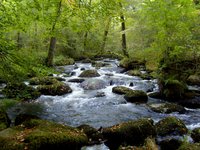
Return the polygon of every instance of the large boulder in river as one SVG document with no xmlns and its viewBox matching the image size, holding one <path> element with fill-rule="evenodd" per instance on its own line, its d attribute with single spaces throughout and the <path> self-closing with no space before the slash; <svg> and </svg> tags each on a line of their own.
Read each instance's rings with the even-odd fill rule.
<svg viewBox="0 0 200 150">
<path fill-rule="evenodd" d="M 7 113 L 5 111 L 1 110 L 0 111 L 0 131 L 9 127 L 11 122 L 9 118 L 8 117 Z"/>
<path fill-rule="evenodd" d="M 101 75 L 96 71 L 98 70 L 85 70 L 78 76 L 81 77 L 98 77 Z"/>
<path fill-rule="evenodd" d="M 164 113 L 168 114 L 174 112 L 185 113 L 186 111 L 186 109 L 182 106 L 172 103 L 157 103 L 155 104 L 150 104 L 148 105 L 152 111 L 159 113 Z"/>
<path fill-rule="evenodd" d="M 194 142 L 198 142 L 199 144 L 200 140 L 200 128 L 194 128 L 196 129 L 192 130 L 191 136 L 194 141 Z"/>
<path fill-rule="evenodd" d="M 157 134 L 156 133 L 153 123 L 153 120 L 149 119 L 139 119 L 141 120 L 131 121 L 127 122 L 112 126 L 113 127 L 104 128 L 103 131 L 103 135 L 106 141 L 105 144 L 111 149 L 118 149 L 118 148 L 121 144 L 128 145 L 133 145 L 135 146 L 143 144 L 146 138 L 150 136 L 153 137 Z"/>
<path fill-rule="evenodd" d="M 131 91 L 132 91 L 132 89 L 122 86 L 117 86 L 112 88 L 112 92 L 118 94 L 122 94 L 122 95 L 127 93 Z"/>
<path fill-rule="evenodd" d="M 129 102 L 134 103 L 146 103 L 148 101 L 148 97 L 146 93 L 144 91 L 140 90 L 133 90 L 125 94 L 124 98 Z"/>
<path fill-rule="evenodd" d="M 196 75 L 190 75 L 187 80 L 187 83 L 190 85 L 200 85 L 200 76 Z"/>
<path fill-rule="evenodd" d="M 185 141 L 185 143 L 181 145 L 178 149 L 179 150 L 200 150 L 200 143 L 186 143 Z"/>
<path fill-rule="evenodd" d="M 183 121 L 175 117 L 170 117 L 172 116 L 168 117 L 167 117 L 161 120 L 157 123 L 156 123 L 155 127 L 156 125 L 157 134 L 160 136 L 175 135 L 183 135 L 187 133 L 188 131 L 188 130 L 185 125 Z"/>
<path fill-rule="evenodd" d="M 6 129 L 0 132 L 0 146 L 2 150 L 22 150 L 26 149 L 31 150 L 47 150 L 54 149 L 65 150 L 67 149 L 80 150 L 82 146 L 86 145 L 88 142 L 87 136 L 81 131 L 75 128 L 51 122 L 44 120 L 36 119 L 33 119 L 26 121 L 21 125 Z"/>
<path fill-rule="evenodd" d="M 106 82 L 100 79 L 89 79 L 81 83 L 81 87 L 86 90 L 94 90 L 101 89 L 105 88 L 106 84 Z"/>
</svg>

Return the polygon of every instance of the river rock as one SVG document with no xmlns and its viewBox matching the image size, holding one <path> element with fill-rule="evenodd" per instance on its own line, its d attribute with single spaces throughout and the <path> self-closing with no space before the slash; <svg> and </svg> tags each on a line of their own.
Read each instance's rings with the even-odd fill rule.
<svg viewBox="0 0 200 150">
<path fill-rule="evenodd" d="M 190 85 L 200 85 L 200 76 L 196 75 L 190 75 L 187 80 L 187 83 Z"/>
<path fill-rule="evenodd" d="M 89 79 L 81 83 L 81 87 L 86 90 L 95 90 L 102 89 L 106 87 L 106 82 L 100 79 Z"/>
<path fill-rule="evenodd" d="M 155 127 L 156 126 L 157 133 L 159 136 L 174 135 L 183 135 L 187 133 L 188 131 L 188 130 L 185 125 L 183 121 L 175 117 L 170 117 L 172 116 L 168 117 L 167 117 L 161 120 L 157 123 L 156 123 Z"/>
<path fill-rule="evenodd" d="M 131 91 L 132 91 L 132 89 L 122 86 L 115 86 L 117 87 L 113 87 L 112 90 L 113 93 L 120 94 L 122 95 L 127 93 Z"/>
<path fill-rule="evenodd" d="M 59 124 L 54 123 L 49 121 L 37 119 L 32 119 L 28 121 L 26 121 L 21 125 L 6 129 L 0 132 L 0 147 L 4 150 L 22 150 L 26 149 L 31 150 L 45 150 L 56 149 L 63 150 L 70 149 L 77 150 L 82 149 L 80 148 L 88 143 L 88 141 L 87 136 L 82 132 L 79 130 L 75 128 Z"/>
<path fill-rule="evenodd" d="M 72 79 L 68 80 L 68 82 L 81 83 L 85 81 L 85 79 L 81 79 L 77 78 L 76 79 Z"/>
<path fill-rule="evenodd" d="M 88 125 L 82 125 L 76 128 L 78 128 L 78 129 L 84 132 L 87 136 L 89 140 L 89 144 L 88 142 L 89 145 L 100 144 L 103 140 L 103 135 L 101 131 L 100 131 L 101 129 L 98 130 Z"/>
<path fill-rule="evenodd" d="M 146 93 L 144 91 L 140 90 L 131 90 L 133 91 L 129 91 L 129 92 L 125 94 L 124 98 L 129 102 L 134 103 L 146 103 L 148 101 L 148 97 Z"/>
<path fill-rule="evenodd" d="M 145 62 L 140 62 L 135 60 L 127 59 L 129 58 L 125 58 L 121 60 L 119 65 L 127 70 L 135 69 L 139 69 L 142 68 L 140 67 L 145 68 Z"/>
<path fill-rule="evenodd" d="M 194 141 L 195 142 L 199 143 L 200 141 L 200 128 L 194 128 L 196 129 L 192 130 L 191 136 Z"/>
<path fill-rule="evenodd" d="M 0 110 L 0 131 L 9 127 L 11 122 L 6 112 L 2 110 Z"/>
<path fill-rule="evenodd" d="M 188 108 L 197 109 L 195 108 L 200 108 L 200 96 L 196 96 L 195 98 L 191 99 L 183 99 L 185 100 L 178 101 L 178 104 Z"/>
<path fill-rule="evenodd" d="M 92 62 L 92 66 L 96 68 L 100 68 L 103 67 L 111 65 L 110 64 L 102 62 L 94 62 L 96 61 Z"/>
<path fill-rule="evenodd" d="M 183 142 L 182 143 L 182 139 L 175 138 L 171 137 L 169 137 L 165 139 L 160 141 L 159 143 L 158 141 L 159 147 L 160 145 L 161 150 L 176 150 L 180 147 Z"/>
<path fill-rule="evenodd" d="M 96 71 L 98 70 L 85 70 L 78 76 L 81 77 L 98 77 L 101 75 Z"/>
<path fill-rule="evenodd" d="M 152 111 L 159 113 L 164 113 L 168 114 L 174 112 L 185 113 L 186 111 L 186 109 L 182 106 L 172 103 L 157 103 L 155 104 L 150 104 L 148 105 Z"/>
<path fill-rule="evenodd" d="M 104 128 L 103 131 L 103 135 L 106 141 L 105 144 L 111 149 L 118 149 L 118 148 L 122 143 L 125 145 L 132 145 L 136 146 L 142 144 L 144 144 L 145 139 L 150 136 L 155 137 L 156 133 L 153 123 L 153 120 L 149 119 L 139 119 L 141 120 L 131 121 L 127 122 L 112 126 L 113 127 Z"/>
</svg>

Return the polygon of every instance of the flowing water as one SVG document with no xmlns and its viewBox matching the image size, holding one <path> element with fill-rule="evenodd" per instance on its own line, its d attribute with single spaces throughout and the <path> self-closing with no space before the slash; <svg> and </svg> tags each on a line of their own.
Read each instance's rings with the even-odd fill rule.
<svg viewBox="0 0 200 150">
<path fill-rule="evenodd" d="M 35 114 L 42 118 L 54 121 L 60 123 L 76 127 L 83 124 L 87 124 L 92 126 L 96 128 L 102 127 L 106 127 L 114 125 L 123 122 L 131 120 L 135 120 L 144 117 L 148 117 L 152 118 L 156 122 L 165 117 L 170 115 L 175 116 L 183 120 L 189 129 L 192 129 L 200 126 L 200 109 L 187 109 L 187 112 L 184 114 L 175 113 L 169 114 L 164 114 L 156 113 L 150 110 L 146 104 L 137 105 L 135 104 L 126 102 L 122 95 L 112 93 L 112 88 L 117 85 L 122 85 L 133 89 L 142 90 L 146 92 L 158 91 L 157 80 L 142 80 L 141 78 L 127 75 L 126 73 L 119 73 L 124 70 L 118 66 L 119 61 L 106 59 L 100 62 L 105 62 L 110 64 L 110 65 L 97 69 L 101 76 L 94 78 L 104 80 L 106 84 L 105 88 L 97 90 L 84 90 L 80 85 L 80 83 L 74 83 L 68 82 L 68 80 L 78 78 L 81 72 L 81 68 L 88 69 L 96 69 L 89 63 L 84 64 L 80 63 L 76 63 L 75 65 L 67 66 L 63 66 L 64 73 L 58 76 L 65 78 L 64 82 L 72 88 L 73 92 L 62 96 L 49 96 L 43 95 L 35 101 L 31 103 L 26 103 L 20 104 L 16 106 L 9 110 L 9 115 L 12 119 L 19 113 L 24 113 Z M 94 149 L 99 150 L 105 150 L 108 148 L 104 145 L 97 145 L 97 146 L 82 148 L 85 150 L 90 150 Z M 156 103 L 162 100 L 149 98 L 148 103 Z M 106 96 L 101 97 L 95 96 L 100 93 Z M 69 77 L 65 77 L 66 74 L 73 74 Z M 131 82 L 134 86 L 130 87 L 129 86 Z"/>
</svg>

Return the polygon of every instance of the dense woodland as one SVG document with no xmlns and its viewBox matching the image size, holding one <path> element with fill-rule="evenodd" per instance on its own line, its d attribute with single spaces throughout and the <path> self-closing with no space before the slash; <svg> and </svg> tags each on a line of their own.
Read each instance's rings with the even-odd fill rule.
<svg viewBox="0 0 200 150">
<path fill-rule="evenodd" d="M 46 78 L 54 74 L 60 74 L 56 67 L 57 66 L 71 65 L 78 61 L 84 61 L 91 62 L 105 58 L 112 58 L 120 60 L 120 67 L 124 68 L 133 76 L 139 76 L 142 74 L 137 72 L 142 66 L 149 75 L 141 78 L 148 79 L 158 79 L 159 92 L 154 95 L 155 97 L 175 102 L 193 98 L 200 95 L 198 92 L 188 90 L 187 84 L 196 85 L 200 85 L 200 0 L 0 0 L 0 84 L 5 83 L 9 89 L 2 91 L 5 96 L 4 102 L 0 102 L 0 107 L 5 110 L 11 105 L 16 102 L 8 100 L 10 98 L 20 101 L 30 100 L 38 98 L 40 94 L 29 87 L 25 88 L 23 82 L 29 80 L 34 77 L 38 77 L 42 80 L 32 82 L 49 82 L 55 85 L 57 89 L 50 94 L 59 90 L 71 93 L 70 87 L 63 86 L 64 84 L 54 79 Z M 49 130 L 55 126 L 48 122 L 44 122 L 40 121 L 36 122 L 42 131 L 45 126 L 50 126 Z M 77 140 L 83 140 L 79 147 L 87 143 L 85 136 L 80 133 Z M 59 130 L 68 133 L 68 128 L 64 129 L 60 125 Z M 149 120 L 142 120 L 146 123 L 149 125 Z M 77 130 L 69 131 L 75 134 Z M 28 129 L 30 124 L 26 124 Z M 153 130 L 150 134 L 154 135 Z M 125 127 L 129 125 L 123 124 Z"/>
</svg>

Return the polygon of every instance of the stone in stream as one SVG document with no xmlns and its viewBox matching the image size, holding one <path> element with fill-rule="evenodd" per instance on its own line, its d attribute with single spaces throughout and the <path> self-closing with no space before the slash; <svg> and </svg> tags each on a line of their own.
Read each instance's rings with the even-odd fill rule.
<svg viewBox="0 0 200 150">
<path fill-rule="evenodd" d="M 200 77 L 197 75 L 190 75 L 187 79 L 187 83 L 190 85 L 200 85 Z"/>
<path fill-rule="evenodd" d="M 85 133 L 77 129 L 72 127 L 59 124 L 44 120 L 38 119 L 33 119 L 25 121 L 22 125 L 21 125 L 8 128 L 0 132 L 0 147 L 4 150 L 22 150 L 26 149 L 31 150 L 54 150 L 52 149 L 64 150 L 68 149 L 77 150 L 81 149 L 81 147 L 86 145 L 87 143 L 88 145 L 88 139 Z"/>
<path fill-rule="evenodd" d="M 156 136 L 156 132 L 155 128 L 153 124 L 153 120 L 151 119 L 139 119 L 141 120 L 131 121 L 127 122 L 118 124 L 111 127 L 104 128 L 103 131 L 103 135 L 106 141 L 105 144 L 107 146 L 111 149 L 118 149 L 118 148 L 121 144 L 128 145 L 132 145 L 137 146 L 143 144 L 144 144 L 146 138 L 152 136 L 150 137 L 154 137 Z"/>
<path fill-rule="evenodd" d="M 196 129 L 192 130 L 191 136 L 194 141 L 195 142 L 199 143 L 200 141 L 200 128 L 194 128 Z"/>
<path fill-rule="evenodd" d="M 98 77 L 101 75 L 96 71 L 98 70 L 85 70 L 78 76 L 81 77 Z"/>
<path fill-rule="evenodd" d="M 148 97 L 146 93 L 147 92 L 145 92 L 141 90 L 134 90 L 127 92 L 124 97 L 128 102 L 135 103 L 146 103 L 148 101 Z"/>
<path fill-rule="evenodd" d="M 87 79 L 87 80 L 81 83 L 81 87 L 86 90 L 95 90 L 102 89 L 106 87 L 106 82 L 100 79 L 94 79 L 90 78 L 92 79 Z"/>
<path fill-rule="evenodd" d="M 68 82 L 81 83 L 85 81 L 85 79 L 84 79 L 74 78 L 76 79 L 72 79 L 68 80 Z"/>
<path fill-rule="evenodd" d="M 156 126 L 157 133 L 159 136 L 163 136 L 178 135 L 182 135 L 187 134 L 188 130 L 185 125 L 183 121 L 175 117 L 170 117 L 172 116 L 168 117 L 167 117 L 161 120 L 157 123 L 156 123 L 155 127 Z"/>
<path fill-rule="evenodd" d="M 112 88 L 112 92 L 118 94 L 122 95 L 134 90 L 131 89 L 123 86 L 117 86 Z"/>
<path fill-rule="evenodd" d="M 174 112 L 185 113 L 186 111 L 186 109 L 182 106 L 178 105 L 174 103 L 158 103 L 154 104 L 150 104 L 148 105 L 151 110 L 158 113 L 164 113 L 168 114 Z"/>
</svg>

